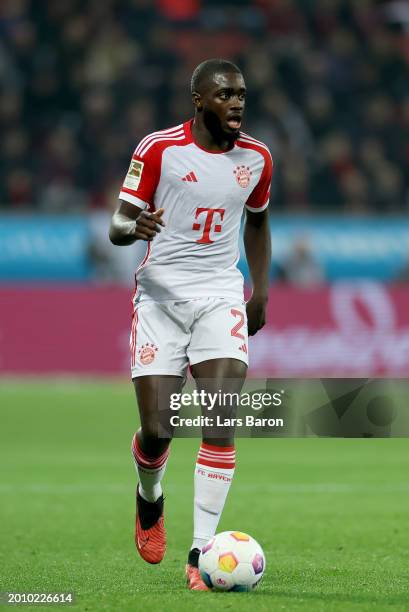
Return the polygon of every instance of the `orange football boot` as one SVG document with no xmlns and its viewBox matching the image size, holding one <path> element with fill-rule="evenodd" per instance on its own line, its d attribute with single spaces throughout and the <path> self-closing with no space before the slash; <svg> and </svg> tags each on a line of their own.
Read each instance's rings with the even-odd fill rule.
<svg viewBox="0 0 409 612">
<path fill-rule="evenodd" d="M 188 561 L 185 568 L 188 589 L 192 590 L 201 591 L 206 591 L 210 590 L 201 577 L 200 572 L 198 568 L 198 564 L 200 552 L 199 548 L 194 548 L 189 551 L 188 557 Z"/>
<path fill-rule="evenodd" d="M 190 590 L 203 591 L 208 591 L 210 590 L 206 585 L 201 577 L 199 569 L 193 565 L 187 564 L 185 569 L 186 573 L 187 585 Z"/>
<path fill-rule="evenodd" d="M 166 550 L 166 531 L 164 525 L 164 514 L 163 510 L 164 504 L 164 499 L 162 494 L 155 503 L 149 502 L 142 498 L 137 488 L 136 504 L 135 544 L 140 555 L 147 563 L 156 564 L 161 562 L 164 557 Z"/>
</svg>

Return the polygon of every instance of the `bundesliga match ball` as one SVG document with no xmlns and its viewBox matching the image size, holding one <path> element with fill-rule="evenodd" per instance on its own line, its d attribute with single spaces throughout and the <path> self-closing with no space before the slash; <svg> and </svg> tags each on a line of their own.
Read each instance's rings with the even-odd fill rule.
<svg viewBox="0 0 409 612">
<path fill-rule="evenodd" d="M 207 586 L 217 591 L 249 591 L 255 588 L 262 578 L 266 565 L 264 553 L 257 541 L 247 534 L 236 531 L 227 531 L 216 535 L 202 548 L 199 558 L 199 568 L 201 576 Z"/>
</svg>

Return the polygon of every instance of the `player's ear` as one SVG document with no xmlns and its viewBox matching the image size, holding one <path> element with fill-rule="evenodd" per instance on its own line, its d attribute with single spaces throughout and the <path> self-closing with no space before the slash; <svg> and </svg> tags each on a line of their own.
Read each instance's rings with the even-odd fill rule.
<svg viewBox="0 0 409 612">
<path fill-rule="evenodd" d="M 195 107 L 197 111 L 201 112 L 203 108 L 202 103 L 201 97 L 199 93 L 194 91 L 192 93 L 192 100 Z"/>
</svg>

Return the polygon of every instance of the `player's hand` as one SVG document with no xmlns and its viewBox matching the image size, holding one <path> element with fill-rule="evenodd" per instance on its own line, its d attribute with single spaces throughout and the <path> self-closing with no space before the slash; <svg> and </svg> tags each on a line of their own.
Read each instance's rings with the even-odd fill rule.
<svg viewBox="0 0 409 612">
<path fill-rule="evenodd" d="M 135 222 L 135 228 L 134 233 L 136 238 L 140 240 L 151 241 L 161 230 L 161 226 L 164 228 L 165 224 L 161 217 L 164 212 L 164 208 L 161 208 L 153 213 L 142 211 L 137 218 Z"/>
<path fill-rule="evenodd" d="M 248 332 L 249 336 L 253 336 L 265 325 L 266 319 L 266 313 L 267 299 L 258 297 L 253 295 L 247 303 L 246 308 L 248 324 Z"/>
</svg>

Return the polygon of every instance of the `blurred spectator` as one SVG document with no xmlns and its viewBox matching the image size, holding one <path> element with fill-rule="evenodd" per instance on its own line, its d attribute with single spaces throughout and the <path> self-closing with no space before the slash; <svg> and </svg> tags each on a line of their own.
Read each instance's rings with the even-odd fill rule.
<svg viewBox="0 0 409 612">
<path fill-rule="evenodd" d="M 370 195 L 369 184 L 363 173 L 353 168 L 351 171 L 344 174 L 340 179 L 341 187 L 341 192 L 348 212 L 354 214 L 364 214 L 369 212 L 370 202 Z"/>
<path fill-rule="evenodd" d="M 392 282 L 406 283 L 405 284 L 409 283 L 409 255 L 408 255 L 404 264 L 397 274 L 396 278 L 392 278 Z"/>
<path fill-rule="evenodd" d="M 292 245 L 290 253 L 281 263 L 277 268 L 277 280 L 293 285 L 306 288 L 313 287 L 324 282 L 324 271 L 314 256 L 308 238 L 304 237 L 298 237 Z"/>
<path fill-rule="evenodd" d="M 11 208 L 27 206 L 50 211 L 82 210 L 102 205 L 109 184 L 122 178 L 137 142 L 147 133 L 185 121 L 193 114 L 188 88 L 191 71 L 196 63 L 210 56 L 227 56 L 243 67 L 249 89 L 246 131 L 270 145 L 275 163 L 272 210 L 383 212 L 403 212 L 409 191 L 409 14 L 408 3 L 400 0 L 171 0 L 64 0 L 44 3 L 33 0 L 3 0 L 0 4 L 0 128 L 3 136 L 0 157 L 0 206 Z"/>
<path fill-rule="evenodd" d="M 99 283 L 104 282 L 110 284 L 122 284 L 129 287 L 134 276 L 135 270 L 142 261 L 146 253 L 147 243 L 139 240 L 128 248 L 117 248 L 107 239 L 112 213 L 117 204 L 116 199 L 119 187 L 118 181 L 107 186 L 105 193 L 101 194 L 101 203 L 104 209 L 95 212 L 89 217 L 90 241 L 90 248 L 89 255 L 92 263 L 93 279 Z"/>
</svg>

